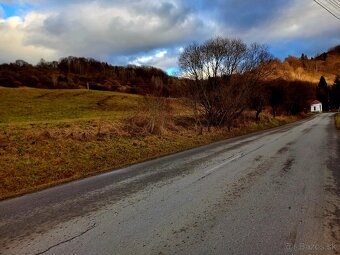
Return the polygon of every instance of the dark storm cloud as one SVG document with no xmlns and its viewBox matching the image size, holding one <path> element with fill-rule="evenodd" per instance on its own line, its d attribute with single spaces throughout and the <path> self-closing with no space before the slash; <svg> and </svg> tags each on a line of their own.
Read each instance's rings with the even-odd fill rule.
<svg viewBox="0 0 340 255">
<path fill-rule="evenodd" d="M 203 10 L 214 13 L 218 18 L 219 21 L 236 29 L 241 29 L 245 30 L 269 22 L 276 17 L 282 14 L 283 11 L 294 1 L 290 0 L 259 0 L 255 1 L 251 0 L 231 0 L 227 1 L 223 0 L 215 0 L 211 1 L 201 1 L 200 7 Z"/>
</svg>

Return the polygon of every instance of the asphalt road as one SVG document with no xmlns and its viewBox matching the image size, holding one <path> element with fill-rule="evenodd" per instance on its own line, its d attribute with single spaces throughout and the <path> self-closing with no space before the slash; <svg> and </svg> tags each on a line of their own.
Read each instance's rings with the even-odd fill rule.
<svg viewBox="0 0 340 255">
<path fill-rule="evenodd" d="M 136 165 L 123 169 L 52 188 L 36 193 L 0 202 L 0 254 L 7 254 L 196 254 L 334 254 L 340 251 L 339 233 L 340 211 L 339 195 L 340 165 L 340 132 L 334 128 L 334 115 L 322 114 L 301 122 L 220 142 Z"/>
</svg>

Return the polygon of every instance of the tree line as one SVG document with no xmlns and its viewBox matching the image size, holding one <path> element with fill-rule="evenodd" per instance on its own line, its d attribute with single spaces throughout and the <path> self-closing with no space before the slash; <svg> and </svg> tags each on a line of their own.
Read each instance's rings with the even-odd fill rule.
<svg viewBox="0 0 340 255">
<path fill-rule="evenodd" d="M 80 58 L 70 56 L 59 60 L 49 62 L 42 59 L 37 65 L 32 65 L 23 60 L 18 60 L 13 63 L 0 65 L 0 86 L 11 87 L 16 87 L 25 86 L 38 88 L 59 89 L 68 89 L 87 88 L 99 90 L 116 91 L 141 94 L 152 93 L 152 91 L 162 89 L 161 94 L 165 96 L 172 94 L 176 94 L 176 88 L 179 82 L 178 78 L 169 76 L 162 70 L 154 67 L 146 66 L 138 66 L 130 65 L 126 67 L 120 66 L 113 66 L 107 63 L 98 61 L 91 58 Z"/>
</svg>

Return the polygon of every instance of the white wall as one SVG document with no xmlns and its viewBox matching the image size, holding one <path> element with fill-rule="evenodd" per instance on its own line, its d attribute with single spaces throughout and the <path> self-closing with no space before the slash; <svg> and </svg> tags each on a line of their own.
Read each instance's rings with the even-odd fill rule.
<svg viewBox="0 0 340 255">
<path fill-rule="evenodd" d="M 322 112 L 322 104 L 312 104 L 311 107 L 311 112 Z"/>
</svg>

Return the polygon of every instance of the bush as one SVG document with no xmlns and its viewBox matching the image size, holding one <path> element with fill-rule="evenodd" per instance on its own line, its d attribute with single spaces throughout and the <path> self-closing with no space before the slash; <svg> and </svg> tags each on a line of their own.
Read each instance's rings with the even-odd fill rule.
<svg viewBox="0 0 340 255">
<path fill-rule="evenodd" d="M 139 111 L 132 118 L 128 119 L 126 127 L 131 134 L 138 134 L 140 135 L 149 133 L 152 134 L 161 135 L 169 129 L 175 129 L 174 120 L 170 103 L 168 99 L 163 97 L 145 96 L 142 103 Z"/>
</svg>

